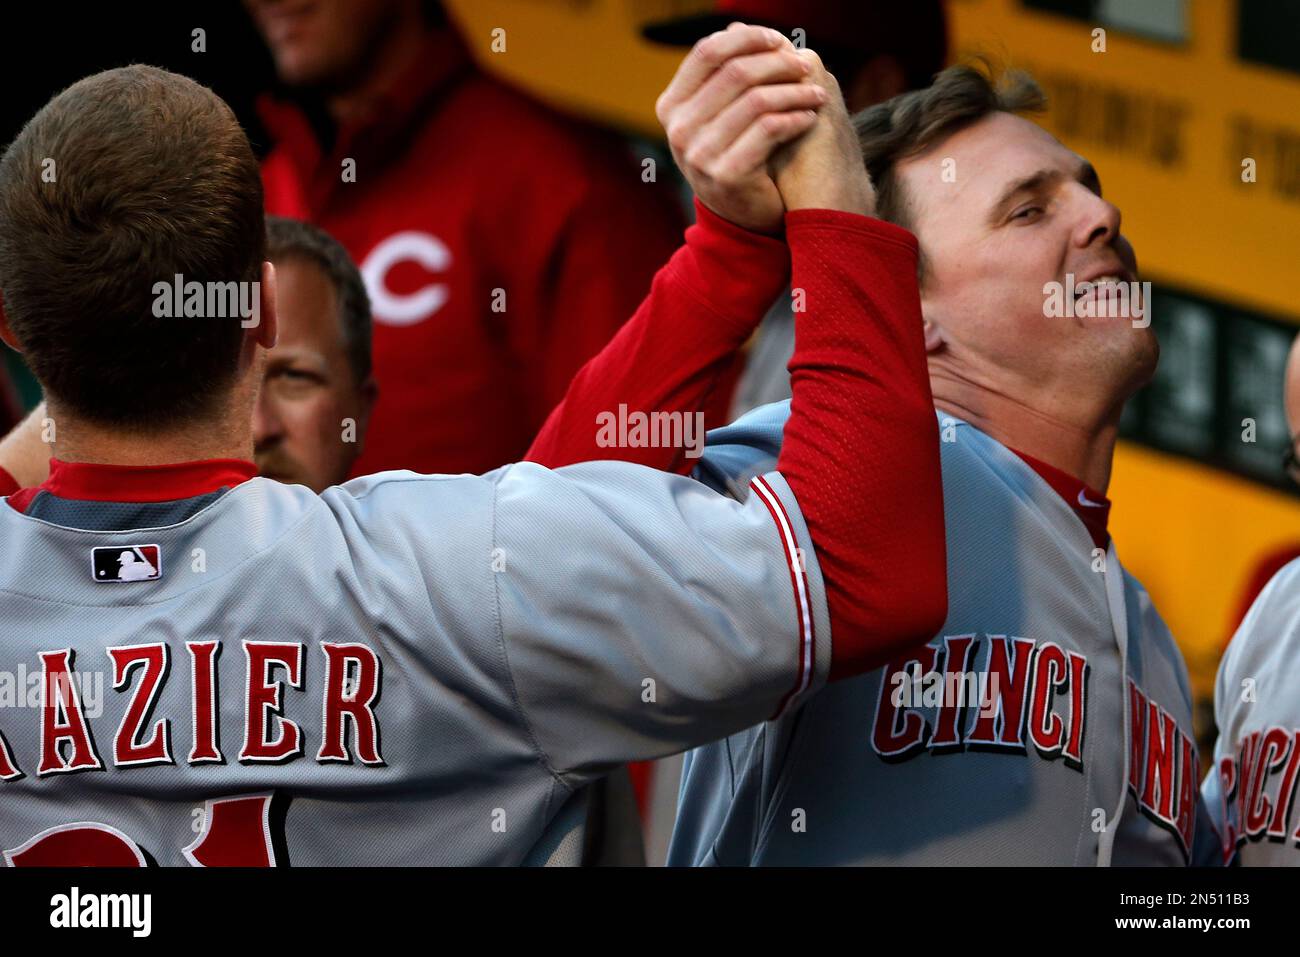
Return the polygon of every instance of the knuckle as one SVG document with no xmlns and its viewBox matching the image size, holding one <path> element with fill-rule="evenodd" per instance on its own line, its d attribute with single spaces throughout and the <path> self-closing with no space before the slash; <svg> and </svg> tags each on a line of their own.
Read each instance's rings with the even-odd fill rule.
<svg viewBox="0 0 1300 957">
<path fill-rule="evenodd" d="M 697 42 L 694 48 L 693 52 L 697 59 L 706 64 L 716 66 L 721 60 L 721 48 L 725 41 L 723 32 L 715 32 Z"/>
<path fill-rule="evenodd" d="M 757 112 L 764 112 L 774 108 L 776 95 L 770 87 L 753 87 L 744 96 L 747 107 Z"/>
<path fill-rule="evenodd" d="M 800 71 L 805 60 L 798 51 L 792 49 L 783 51 L 779 54 L 781 66 L 787 71 L 793 73 Z"/>
<path fill-rule="evenodd" d="M 668 142 L 671 148 L 679 152 L 685 152 L 690 145 L 690 138 L 681 119 L 671 119 L 666 126 L 666 134 Z"/>
<path fill-rule="evenodd" d="M 750 73 L 748 68 L 742 59 L 733 58 L 727 61 L 722 67 L 721 72 L 724 78 L 731 82 L 742 84 L 748 84 Z"/>
<path fill-rule="evenodd" d="M 714 156 L 703 160 L 701 168 L 702 172 L 711 180 L 716 182 L 726 180 L 729 174 L 728 164 L 723 156 Z"/>
</svg>

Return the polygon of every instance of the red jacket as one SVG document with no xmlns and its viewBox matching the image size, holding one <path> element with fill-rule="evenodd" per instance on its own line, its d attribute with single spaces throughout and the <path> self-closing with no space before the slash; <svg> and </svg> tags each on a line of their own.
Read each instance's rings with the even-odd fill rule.
<svg viewBox="0 0 1300 957">
<path fill-rule="evenodd" d="M 314 221 L 341 241 L 364 272 L 374 311 L 374 360 L 380 395 L 357 474 L 391 468 L 444 472 L 482 472 L 519 458 L 578 368 L 604 345 L 645 296 L 654 273 L 680 242 L 682 223 L 672 175 L 660 169 L 656 184 L 643 182 L 641 166 L 618 137 L 560 116 L 477 70 L 455 33 L 437 30 L 409 77 L 371 112 L 372 121 L 339 129 L 327 155 L 303 112 L 287 103 L 265 102 L 262 116 L 276 143 L 262 167 L 268 212 Z M 343 161 L 355 160 L 355 182 L 343 182 Z"/>
</svg>

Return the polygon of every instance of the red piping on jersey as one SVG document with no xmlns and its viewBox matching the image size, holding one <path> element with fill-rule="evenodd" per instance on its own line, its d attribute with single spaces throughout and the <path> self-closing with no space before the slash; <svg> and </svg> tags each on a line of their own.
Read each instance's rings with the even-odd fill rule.
<svg viewBox="0 0 1300 957">
<path fill-rule="evenodd" d="M 788 365 L 793 395 L 777 466 L 798 502 L 818 560 L 825 591 L 832 646 L 831 682 L 875 669 L 940 632 L 947 615 L 946 548 L 938 434 L 926 364 L 917 271 L 918 245 L 914 235 L 893 224 L 840 211 L 804 209 L 786 213 L 786 235 L 791 254 L 792 288 L 806 290 L 807 314 L 796 318 L 796 347 Z"/>
<path fill-rule="evenodd" d="M 201 460 L 174 464 L 133 466 L 64 462 L 52 457 L 49 477 L 42 485 L 17 491 L 6 500 L 19 512 L 25 512 L 36 495 L 43 491 L 64 499 L 134 503 L 171 501 L 197 497 L 224 487 L 236 486 L 256 476 L 256 467 L 252 462 L 235 459 Z"/>
<path fill-rule="evenodd" d="M 776 720 L 807 687 L 810 682 L 815 662 L 814 628 L 808 600 L 808 588 L 806 574 L 784 505 L 766 480 L 761 476 L 752 480 L 753 487 L 765 505 L 778 527 L 790 572 L 797 614 L 797 628 L 799 639 L 797 676 L 795 684 L 782 699 L 770 720 Z"/>
</svg>

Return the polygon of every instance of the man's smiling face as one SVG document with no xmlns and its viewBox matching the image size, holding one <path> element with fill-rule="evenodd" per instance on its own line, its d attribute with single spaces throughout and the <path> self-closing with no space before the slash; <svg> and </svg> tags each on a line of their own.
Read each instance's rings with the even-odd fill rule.
<svg viewBox="0 0 1300 957">
<path fill-rule="evenodd" d="M 1100 182 L 1092 166 L 1033 122 L 1006 112 L 994 112 L 897 165 L 896 173 L 908 206 L 908 224 L 918 237 L 926 262 L 921 292 L 925 318 L 943 341 L 948 360 L 964 374 L 1026 403 L 1038 395 L 1068 389 L 1111 389 L 1120 402 L 1145 382 L 1154 370 L 1158 349 L 1151 328 L 1135 328 L 1131 318 L 1045 317 L 1045 284 L 1056 282 L 1068 287 L 1068 274 L 1078 283 L 1108 277 L 1127 283 L 1137 277 L 1133 248 L 1120 232 L 1120 211 L 1102 197 Z"/>
</svg>

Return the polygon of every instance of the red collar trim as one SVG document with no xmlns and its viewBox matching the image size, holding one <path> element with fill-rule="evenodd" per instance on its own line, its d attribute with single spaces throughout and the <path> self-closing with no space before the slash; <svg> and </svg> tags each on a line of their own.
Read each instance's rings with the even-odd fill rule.
<svg viewBox="0 0 1300 957">
<path fill-rule="evenodd" d="M 1108 498 L 1073 476 L 1025 453 L 1011 449 L 1062 497 L 1084 524 L 1097 547 L 1105 549 L 1109 542 L 1108 521 L 1111 505 Z"/>
<path fill-rule="evenodd" d="M 170 501 L 197 497 L 224 487 L 234 487 L 256 476 L 256 467 L 252 462 L 235 459 L 214 459 L 162 465 L 132 466 L 64 462 L 52 457 L 49 477 L 40 487 L 15 492 L 23 507 L 41 490 L 64 499 L 139 503 Z"/>
</svg>

